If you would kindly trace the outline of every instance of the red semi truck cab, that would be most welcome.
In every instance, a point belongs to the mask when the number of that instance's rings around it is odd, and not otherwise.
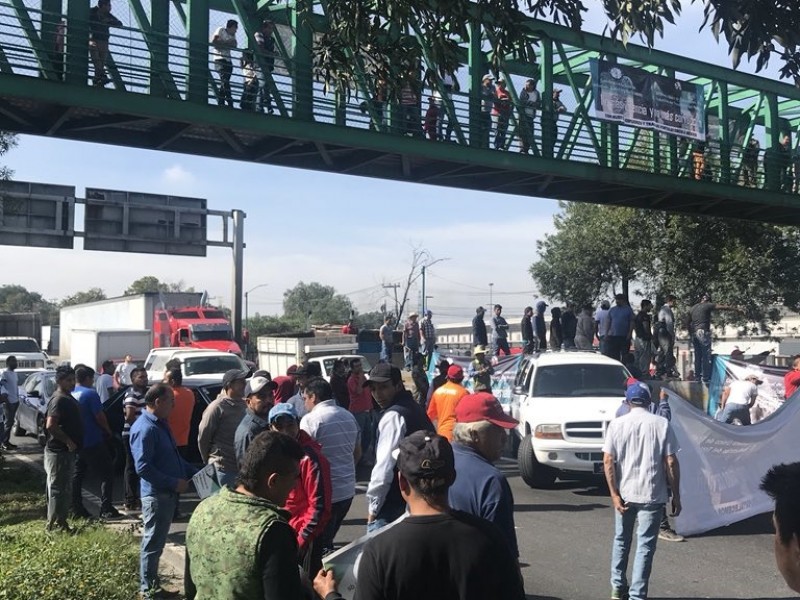
[[[153,328],[154,336],[154,347],[188,347],[222,351],[234,353],[241,356],[242,352],[238,344],[233,338],[232,326],[221,309],[210,307],[196,306],[178,308],[156,309]]]

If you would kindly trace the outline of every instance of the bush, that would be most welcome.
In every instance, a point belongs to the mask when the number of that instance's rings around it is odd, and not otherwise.
[[[138,588],[138,570],[139,546],[131,533],[112,531],[101,525],[81,520],[70,521],[79,530],[75,536],[62,533],[46,533],[45,528],[46,510],[44,496],[44,478],[40,474],[21,468],[0,463],[0,582],[0,600],[62,600],[74,598],[84,600],[129,600],[135,596]]]

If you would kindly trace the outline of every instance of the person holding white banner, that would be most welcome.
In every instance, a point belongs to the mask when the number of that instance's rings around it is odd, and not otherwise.
[[[677,516],[681,511],[679,471],[679,464],[676,456],[679,446],[670,424],[665,418],[650,413],[651,396],[649,388],[640,382],[635,382],[627,387],[626,400],[631,408],[629,413],[613,420],[609,423],[603,448],[604,456],[604,470],[615,511],[615,535],[612,548],[611,574],[612,600],[646,600],[652,563],[656,548],[660,523],[668,498],[668,484],[672,491],[672,515]],[[627,578],[627,569],[635,523],[638,519],[637,548],[630,585]]]

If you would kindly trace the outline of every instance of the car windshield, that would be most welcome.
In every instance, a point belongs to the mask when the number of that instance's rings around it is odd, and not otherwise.
[[[191,357],[184,358],[183,363],[184,375],[189,376],[193,375],[216,374],[222,374],[231,369],[248,370],[243,361],[235,355],[231,354],[230,355]]]
[[[22,352],[37,353],[41,351],[36,341],[32,339],[0,339],[0,354],[4,354],[18,352]]]
[[[625,383],[629,375],[622,365],[594,364],[567,364],[563,365],[540,366],[536,369],[534,382],[533,393],[534,397],[571,397],[594,396],[610,397],[623,396],[625,391]]]
[[[350,357],[343,357],[341,358],[345,363],[348,372],[350,368],[349,364],[354,358],[358,358],[362,365],[363,372],[368,373],[371,369],[369,361],[365,358],[361,356],[354,356]],[[333,364],[336,359],[332,358],[328,359],[323,359],[324,376],[330,377],[333,368]]]

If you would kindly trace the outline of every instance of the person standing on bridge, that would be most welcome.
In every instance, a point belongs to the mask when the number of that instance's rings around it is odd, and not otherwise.
[[[481,106],[479,128],[480,135],[479,140],[479,148],[488,148],[492,126],[492,112],[494,105],[496,94],[495,89],[494,78],[488,74],[483,76],[482,81],[482,85],[479,91]]]
[[[237,47],[237,42],[236,35],[238,28],[238,24],[236,20],[228,20],[226,26],[218,28],[214,33],[211,40],[213,61],[215,69],[220,77],[220,82],[217,92],[217,97],[218,105],[222,106],[226,104],[230,107],[234,106],[230,83],[233,72],[233,65],[231,57],[231,49]]]
[[[259,30],[254,33],[254,38],[258,52],[260,53],[263,66],[271,73],[274,71],[275,55],[274,22],[268,20],[263,21]],[[268,87],[266,75],[263,70],[259,70],[260,84],[260,94],[259,109],[262,114],[266,108],[267,114],[273,114],[272,101],[272,97]]]
[[[97,5],[90,10],[89,17],[90,38],[89,45],[90,54],[94,67],[93,85],[97,87],[103,87],[110,81],[106,73],[105,66],[109,51],[110,26],[120,27],[124,24],[111,13],[111,0],[98,0]]]
[[[754,136],[743,150],[742,157],[742,173],[743,185],[746,187],[757,187],[758,177],[758,164],[760,149],[760,143]]]
[[[536,111],[540,106],[541,102],[540,95],[536,88],[536,81],[533,79],[528,79],[519,95],[520,114],[521,126],[520,131],[521,153],[527,154],[534,145],[534,139]]]
[[[631,408],[629,413],[611,421],[608,426],[603,448],[605,475],[615,511],[615,535],[612,548],[611,577],[611,600],[647,600],[650,575],[658,538],[659,528],[668,498],[668,482],[672,493],[672,513],[674,517],[681,513],[679,464],[676,456],[679,446],[669,422],[665,418],[652,414],[648,409],[651,399],[649,388],[635,381],[626,391],[626,400]],[[634,523],[638,520],[637,549],[630,586],[627,577],[627,568],[634,530]]]
[[[506,149],[506,135],[511,114],[511,99],[507,88],[505,79],[497,79],[497,86],[495,92],[494,106],[492,112],[496,125],[496,131],[494,143],[495,149]]]
[[[508,343],[508,324],[506,320],[502,315],[502,307],[500,304],[494,305],[494,316],[492,319],[492,354],[499,357],[501,350],[505,356],[510,356],[510,349]]]

